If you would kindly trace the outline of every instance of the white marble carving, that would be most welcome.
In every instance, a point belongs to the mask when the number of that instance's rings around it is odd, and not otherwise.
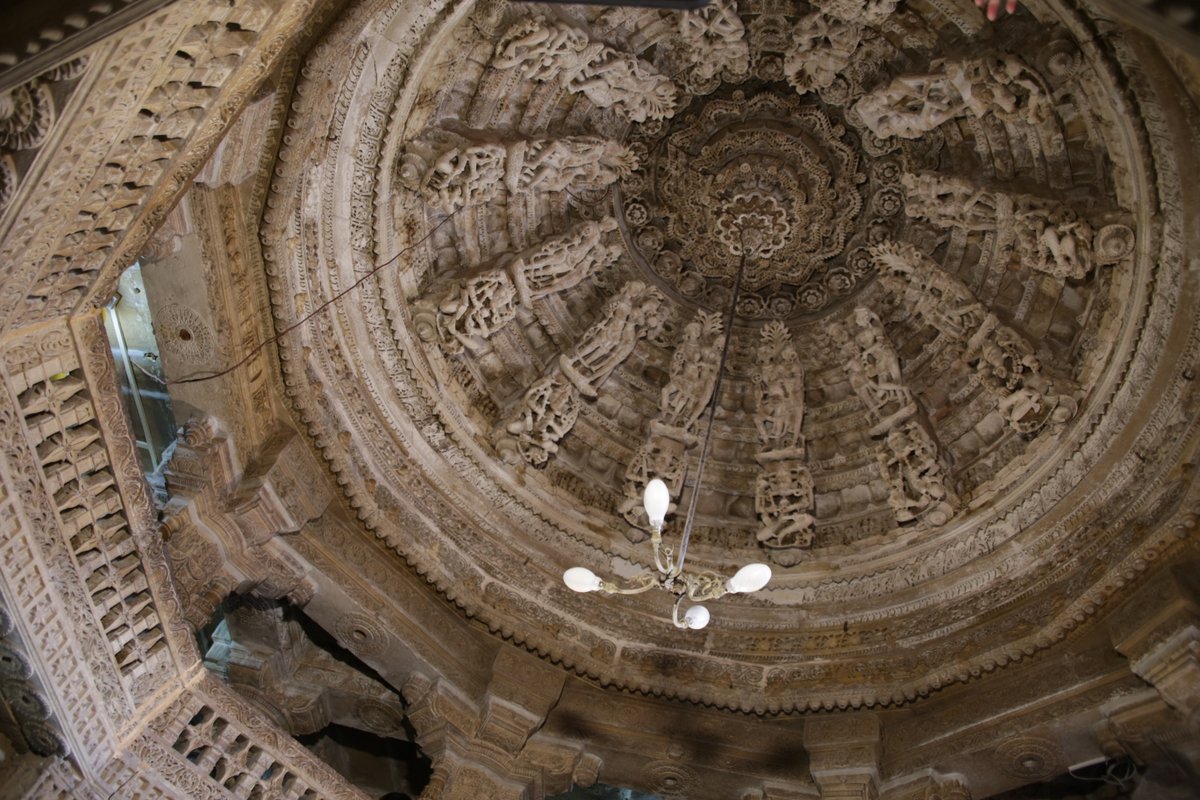
[[[902,181],[906,194],[906,211],[909,216],[925,218],[941,227],[983,231],[1012,232],[1025,266],[1061,279],[1083,279],[1096,265],[1113,264],[1130,255],[1134,247],[1134,233],[1128,226],[1117,224],[1103,226],[1099,231],[1087,220],[1064,204],[1026,194],[1011,195],[973,186],[964,179],[925,173],[903,175]]]
[[[911,139],[918,138],[951,120],[971,113],[980,118],[992,114],[1006,121],[1022,121],[1035,124],[1046,121],[1053,113],[1049,91],[1041,77],[1019,57],[1011,54],[993,56],[934,60],[926,73],[900,75],[888,84],[865,95],[854,105],[854,111],[875,136],[882,138],[893,136]]]
[[[522,77],[540,82],[558,81],[567,91],[584,94],[598,108],[613,108],[633,122],[667,118],[674,113],[678,91],[671,80],[635,56],[591,40],[586,32],[562,22],[551,22],[540,16],[515,24],[498,43],[492,66],[499,69],[516,69]]]
[[[930,259],[910,244],[887,241],[871,247],[871,254],[884,286],[898,295],[905,307],[912,309],[927,324],[965,346],[965,358],[975,369],[982,383],[996,398],[998,412],[1015,431],[1027,435],[1034,434],[1049,423],[1063,423],[1075,416],[1077,405],[1073,386],[1065,379],[1053,379],[1044,372],[1042,365],[1029,342],[1015,330],[1003,324],[979,302],[965,284],[942,270]]]

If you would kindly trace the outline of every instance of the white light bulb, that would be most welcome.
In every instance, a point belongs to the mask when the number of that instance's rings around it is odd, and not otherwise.
[[[574,567],[566,570],[563,575],[564,582],[572,591],[583,593],[596,591],[601,589],[602,583],[601,579],[590,570],[583,567]]]
[[[729,593],[751,593],[761,589],[771,580],[772,572],[768,565],[761,563],[753,563],[742,567],[737,573],[726,581],[725,588]]]
[[[652,527],[657,528],[662,526],[670,504],[670,493],[665,483],[661,479],[653,478],[647,485],[644,492],[643,503]]]
[[[702,605],[695,605],[688,609],[684,616],[684,622],[689,629],[697,630],[705,628],[710,620],[710,613],[707,608]]]

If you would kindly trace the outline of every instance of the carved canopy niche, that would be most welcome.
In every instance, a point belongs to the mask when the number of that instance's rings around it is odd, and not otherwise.
[[[1030,0],[1029,13],[986,33],[949,3],[719,1],[702,13],[450,2],[353,4],[306,58],[261,228],[277,328],[284,329],[385,262],[375,279],[281,343],[285,383],[299,423],[328,464],[367,535],[379,537],[467,615],[558,665],[604,685],[752,711],[899,705],[1045,649],[1091,621],[1128,581],[1180,543],[1166,520],[1183,496],[1166,471],[1192,446],[1177,365],[1195,361],[1195,340],[1175,330],[1185,266],[1174,156],[1136,52],[1116,36],[1100,48],[1085,17],[1064,1]],[[672,631],[666,597],[586,600],[567,591],[558,575],[571,563],[625,576],[649,565],[636,498],[650,476],[666,477],[676,504],[687,501],[727,303],[742,255],[748,266],[688,563],[721,572],[767,557],[777,568],[767,592],[722,604],[704,633]]]

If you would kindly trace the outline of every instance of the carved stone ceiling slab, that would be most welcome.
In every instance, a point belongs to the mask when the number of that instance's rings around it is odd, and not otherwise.
[[[688,17],[645,10],[469,3],[358,3],[307,57],[262,227],[277,326],[285,327],[380,264],[395,261],[283,349],[284,371],[295,409],[370,535],[379,536],[470,618],[595,682],[749,711],[902,703],[1048,647],[1088,620],[1120,584],[1174,545],[1148,521],[1178,498],[1161,473],[1186,444],[1173,406],[1179,386],[1156,371],[1175,318],[1182,259],[1169,148],[1131,50],[1095,46],[1086,20],[1058,0],[1028,3],[1030,13],[986,33],[935,3],[724,1]],[[667,477],[676,504],[686,502],[730,293],[743,254],[748,262],[688,564],[725,573],[748,561],[771,559],[776,576],[765,593],[717,602],[705,632],[678,632],[669,626],[669,597],[577,597],[558,577],[573,563],[625,577],[650,565],[637,499],[649,475]]]

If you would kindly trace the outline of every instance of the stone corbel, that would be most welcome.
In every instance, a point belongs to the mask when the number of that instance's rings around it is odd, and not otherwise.
[[[1200,743],[1187,730],[1177,714],[1168,706],[1154,689],[1149,689],[1115,698],[1101,707],[1102,720],[1093,728],[1101,751],[1109,758],[1129,756],[1145,768],[1142,779],[1147,797],[1187,797],[1187,792],[1171,794],[1168,787],[1195,786],[1200,775]],[[1150,794],[1159,790],[1162,794]]]
[[[1200,584],[1195,565],[1178,565],[1162,573],[1135,593],[1109,620],[1110,633],[1116,650],[1129,659],[1131,670],[1154,687],[1165,702],[1181,714],[1193,735],[1200,735]]]
[[[838,717],[821,717],[806,720],[803,737],[804,745],[810,756],[810,772],[819,789],[822,800],[878,800],[880,787],[881,734],[879,721],[874,714],[845,714]]]
[[[285,430],[275,434],[244,471],[240,470],[237,450],[212,417],[187,423],[164,470],[170,497],[161,529],[177,580],[195,590],[184,593],[191,605],[187,612],[188,622],[197,627],[205,624],[218,604],[233,590],[275,599],[286,598],[299,607],[307,603],[315,591],[315,583],[306,576],[307,566],[277,537],[296,532],[323,513],[332,501],[332,492],[318,462],[296,433]]]

